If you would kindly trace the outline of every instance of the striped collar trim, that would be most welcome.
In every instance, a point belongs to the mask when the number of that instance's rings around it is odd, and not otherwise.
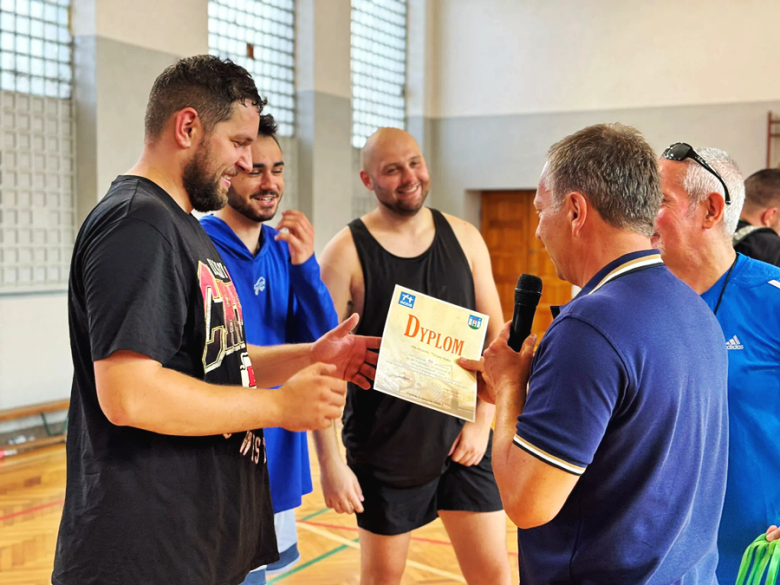
[[[664,264],[660,254],[652,254],[631,260],[618,266],[610,272],[595,286],[586,294],[592,294],[607,283],[628,273]]]

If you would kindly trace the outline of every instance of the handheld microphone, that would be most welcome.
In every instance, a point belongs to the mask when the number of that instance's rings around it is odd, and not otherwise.
[[[518,280],[515,292],[515,304],[508,344],[514,351],[519,352],[525,339],[530,335],[535,312],[542,293],[542,281],[539,277],[528,274],[522,274]]]

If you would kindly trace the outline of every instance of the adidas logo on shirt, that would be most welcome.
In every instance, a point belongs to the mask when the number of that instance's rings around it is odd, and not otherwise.
[[[741,350],[745,348],[741,343],[736,335],[726,342],[726,346],[727,350]]]

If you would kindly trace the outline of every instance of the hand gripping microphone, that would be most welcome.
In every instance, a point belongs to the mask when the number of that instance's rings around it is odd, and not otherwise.
[[[542,280],[536,276],[522,273],[518,280],[515,292],[515,304],[508,344],[514,351],[519,352],[525,339],[530,335],[535,312],[542,293]]]

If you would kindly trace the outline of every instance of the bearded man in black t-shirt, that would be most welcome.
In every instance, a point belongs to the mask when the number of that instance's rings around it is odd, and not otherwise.
[[[114,181],[108,193],[85,220],[75,244],[69,283],[69,322],[74,369],[67,454],[67,489],[52,578],[55,585],[142,584],[234,585],[242,582],[249,570],[277,559],[262,427],[283,427],[290,430],[325,429],[340,415],[345,393],[340,378],[368,387],[379,339],[348,335],[358,321],[354,316],[313,344],[262,348],[246,345],[241,307],[234,285],[216,249],[191,212],[216,210],[224,205],[231,178],[240,170],[251,171],[250,145],[256,137],[260,112],[264,103],[245,69],[209,55],[180,60],[162,73],[153,86],[147,108],[145,146],[138,164]],[[257,390],[281,384],[280,391]]]

